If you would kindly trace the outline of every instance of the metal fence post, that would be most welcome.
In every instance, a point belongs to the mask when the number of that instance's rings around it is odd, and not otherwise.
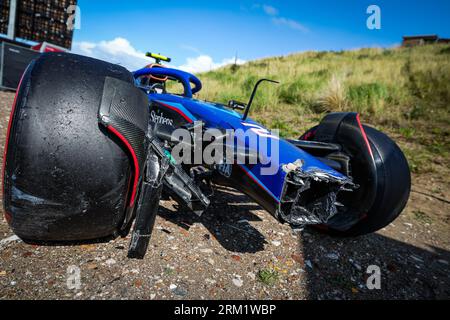
[[[10,0],[9,20],[8,26],[8,30],[7,37],[10,39],[14,40],[15,38],[15,28],[17,12],[17,0]]]

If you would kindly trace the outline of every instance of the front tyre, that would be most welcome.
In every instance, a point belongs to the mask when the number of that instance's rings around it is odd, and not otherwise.
[[[359,219],[349,228],[345,230],[337,230],[334,226],[339,218],[337,215],[335,220],[331,219],[324,229],[331,234],[345,236],[358,236],[374,232],[388,225],[398,217],[406,205],[409,197],[411,186],[411,179],[409,167],[406,159],[403,153],[396,143],[385,134],[373,128],[367,126],[363,126],[365,132],[371,148],[375,162],[376,172],[376,186],[374,190],[370,191],[366,189],[362,179],[357,176],[352,177],[360,184],[360,192],[374,192],[374,200],[367,212],[359,212]],[[301,137],[301,139],[308,140],[314,140],[314,127]],[[355,204],[350,204],[352,200],[351,197],[346,200],[348,205],[355,207]],[[368,199],[363,195],[357,195],[356,199]],[[354,168],[353,172],[362,172],[358,168]]]

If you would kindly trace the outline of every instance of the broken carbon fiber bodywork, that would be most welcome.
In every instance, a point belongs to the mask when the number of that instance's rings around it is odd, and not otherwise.
[[[302,167],[303,165],[302,159],[297,161],[283,166],[283,169],[286,173],[285,181],[279,207],[276,213],[277,218],[294,226],[298,226],[316,224],[325,224],[338,213],[338,207],[342,206],[337,200],[339,192],[345,192],[352,191],[357,187],[349,177],[335,177],[324,171],[318,168],[310,168],[305,172]]]

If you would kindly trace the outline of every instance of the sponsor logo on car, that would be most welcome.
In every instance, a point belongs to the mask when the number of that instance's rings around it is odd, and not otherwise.
[[[173,125],[173,119],[168,118],[164,116],[164,115],[162,112],[159,114],[153,110],[152,110],[150,114],[152,122],[167,125]]]

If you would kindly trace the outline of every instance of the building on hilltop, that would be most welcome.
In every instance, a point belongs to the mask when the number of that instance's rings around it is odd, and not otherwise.
[[[408,47],[421,45],[439,43],[450,43],[450,39],[448,38],[441,38],[440,39],[438,35],[418,35],[414,36],[403,36],[403,40],[402,45],[404,47]]]

